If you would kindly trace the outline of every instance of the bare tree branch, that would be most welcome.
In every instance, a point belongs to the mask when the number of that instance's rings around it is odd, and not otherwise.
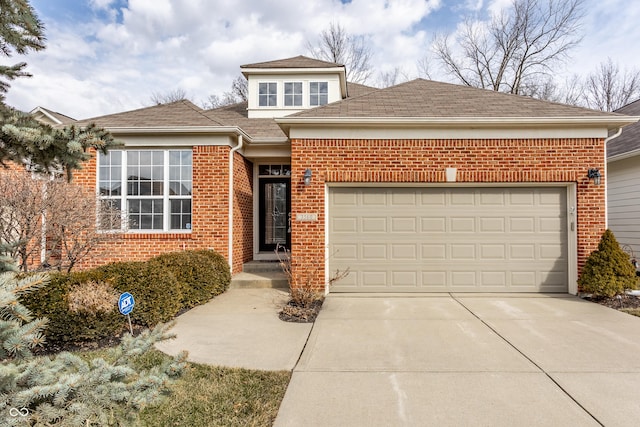
[[[150,95],[150,100],[153,105],[160,105],[189,99],[185,90],[180,88],[178,88],[171,91],[165,93],[157,92],[153,92],[151,96]]]
[[[450,42],[451,35],[440,36],[435,39],[434,52],[446,71],[463,84],[478,87],[517,94],[526,93],[543,93],[545,88],[534,88],[538,85],[544,86],[558,64],[566,59],[569,51],[581,41],[580,30],[584,14],[582,8],[584,0],[512,0],[511,6],[495,16],[488,23],[470,19],[465,20],[454,44]]]
[[[618,64],[608,58],[607,61],[601,62],[595,71],[591,73],[586,77],[584,87],[584,101],[588,107],[605,111],[614,111],[635,100],[640,98],[640,71],[636,69],[630,70],[621,70]]]
[[[320,34],[319,40],[315,45],[307,40],[306,48],[314,58],[345,65],[346,69],[346,76],[348,81],[356,83],[364,83],[371,77],[372,73],[370,61],[372,56],[372,51],[370,46],[364,36],[358,36],[349,34],[341,24],[332,22],[327,29],[323,30]]]

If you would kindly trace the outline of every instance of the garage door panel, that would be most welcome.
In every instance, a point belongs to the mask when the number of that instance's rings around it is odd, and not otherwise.
[[[329,190],[329,232],[330,254],[337,250],[340,255],[330,257],[330,270],[351,268],[349,279],[335,283],[331,291],[370,291],[409,292],[413,291],[502,292],[567,292],[567,263],[566,190],[560,187],[542,188],[359,188],[341,187]],[[334,190],[342,195],[335,198]],[[356,205],[348,204],[355,199]],[[343,193],[352,193],[350,198]]]

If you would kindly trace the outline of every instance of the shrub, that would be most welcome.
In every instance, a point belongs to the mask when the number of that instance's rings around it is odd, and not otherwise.
[[[629,255],[621,249],[614,235],[610,230],[606,230],[603,234],[597,249],[590,254],[582,270],[578,283],[582,291],[596,295],[611,297],[622,293],[627,289],[635,289],[637,286],[637,278],[635,273],[635,269],[631,263]]]
[[[131,313],[131,320],[138,324],[151,327],[160,322],[166,322],[174,318],[181,306],[181,294],[179,284],[172,272],[158,263],[142,262],[119,262],[100,267],[96,270],[102,274],[102,279],[110,282],[118,292],[130,292],[135,298],[135,307]]]
[[[212,281],[215,282],[214,296],[218,295],[224,292],[228,289],[231,279],[231,274],[229,264],[225,258],[220,254],[212,250],[198,250],[194,253],[202,255],[210,259],[214,267],[214,275]]]
[[[184,251],[164,254],[149,261],[170,270],[179,282],[182,296],[181,301],[182,307],[188,309],[207,302],[213,297],[223,292],[227,287],[230,280],[229,267],[223,257],[212,251]]]
[[[103,282],[97,282],[95,271],[76,273],[59,273],[50,275],[50,284],[24,297],[24,303],[37,317],[45,317],[50,320],[45,333],[48,341],[56,343],[67,342],[93,341],[118,335],[122,332],[125,325],[122,315],[118,312],[116,303],[117,299],[116,292],[111,285]]]

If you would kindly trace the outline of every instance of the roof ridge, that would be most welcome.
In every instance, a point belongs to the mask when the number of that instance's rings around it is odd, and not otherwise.
[[[177,102],[183,102],[186,106],[190,108],[197,113],[219,126],[224,126],[222,123],[212,118],[205,114],[206,110],[203,109],[199,107],[192,102],[187,99],[184,99]],[[197,109],[193,108],[196,107]]]

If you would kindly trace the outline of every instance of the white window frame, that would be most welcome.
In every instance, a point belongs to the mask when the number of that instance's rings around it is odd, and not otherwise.
[[[278,82],[272,82],[258,82],[258,106],[261,108],[271,108],[278,107]],[[267,90],[266,94],[260,94],[260,88],[263,84],[267,86]],[[272,95],[275,95],[275,104],[271,105],[269,101]],[[266,97],[267,103],[264,105],[261,104],[261,100],[263,96]],[[271,85],[275,85],[275,89],[272,93],[271,89]]]
[[[288,81],[283,83],[283,99],[284,97],[283,103],[285,107],[302,107],[304,102],[303,86],[303,82],[299,81]],[[287,94],[287,85],[292,85],[292,90],[291,94]],[[299,103],[295,104],[296,97],[299,97]],[[288,104],[287,101],[288,98],[291,99],[292,103]],[[295,91],[297,85],[299,89],[299,92]]]
[[[329,85],[328,81],[310,81],[309,84],[309,105],[312,107],[322,106],[328,104],[329,96]],[[322,84],[326,85],[326,92],[320,92],[320,85]],[[312,99],[313,95],[317,97],[317,103],[313,103]],[[326,98],[326,102],[322,103],[321,100],[323,96]],[[313,87],[316,84],[316,89],[314,92]]]
[[[96,190],[99,200],[119,200],[121,209],[121,230],[104,229],[105,232],[114,231],[125,231],[131,233],[191,233],[192,228],[186,229],[171,229],[171,200],[191,200],[191,224],[193,224],[193,195],[170,195],[170,152],[175,151],[188,151],[192,153],[192,149],[125,149],[123,150],[110,150],[111,152],[118,151],[122,152],[121,165],[121,174],[120,178],[121,186],[121,194],[116,196],[104,196],[100,194],[100,158],[102,154],[98,153],[96,169]],[[128,160],[129,153],[134,151],[141,152],[163,152],[163,194],[159,196],[157,195],[128,195],[128,182],[127,178]],[[162,229],[149,229],[131,228],[129,225],[129,205],[128,200],[162,200],[163,211],[162,212]],[[191,159],[191,182],[193,190],[193,153]]]

